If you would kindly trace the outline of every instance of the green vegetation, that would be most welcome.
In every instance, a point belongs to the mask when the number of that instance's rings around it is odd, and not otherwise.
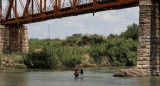
[[[0,67],[2,64],[2,60],[0,56]]]
[[[109,66],[107,65],[114,66],[112,65],[121,66],[135,66],[136,64],[137,50],[138,30],[138,26],[137,24],[133,24],[128,26],[127,25],[127,30],[119,35],[110,34],[108,37],[101,36],[94,34],[95,35],[91,35],[73,34],[74,35],[68,37],[64,40],[56,39],[31,39],[29,40],[29,44],[30,52],[26,54],[22,54],[24,61],[28,68],[45,68],[64,67],[73,67],[76,65],[88,66],[87,65],[93,66],[97,65],[98,66]]]
[[[127,30],[126,31],[121,33],[120,36],[126,38],[126,39],[131,38],[133,40],[137,41],[138,39],[138,25],[134,23],[131,25],[127,26]]]
[[[59,64],[61,64],[65,66],[69,66],[70,67],[75,65],[76,64],[80,64],[82,62],[82,58],[81,55],[78,54],[79,50],[70,50],[69,48],[61,46],[57,46],[51,45],[53,46],[44,46],[46,47],[42,49],[44,50],[40,52],[29,52],[28,54],[24,55],[23,54],[24,59],[24,63],[30,68],[51,68],[59,66]]]
[[[128,26],[127,25],[127,30],[119,35],[111,34],[109,36],[105,37],[100,35],[96,35],[96,34],[91,35],[73,34],[72,36],[68,36],[67,38],[63,40],[57,39],[29,39],[29,52],[27,53],[20,53],[4,54],[0,54],[0,69],[25,69],[27,65],[27,68],[45,68],[66,67],[73,67],[77,65],[86,66],[84,67],[97,66],[135,66],[136,64],[137,51],[138,33],[138,26],[137,24],[133,24]]]
[[[24,61],[21,55],[21,54],[16,53],[12,53],[10,54],[0,54],[0,68],[3,69],[26,69],[26,67],[24,63]],[[3,60],[3,64],[2,62]]]

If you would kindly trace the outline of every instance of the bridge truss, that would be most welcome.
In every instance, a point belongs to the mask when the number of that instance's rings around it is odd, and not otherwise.
[[[7,3],[5,7],[2,12],[2,8],[1,6],[0,12],[1,24],[5,25],[14,24],[25,24],[44,21],[51,19],[61,18],[65,17],[81,15],[81,14],[94,13],[100,11],[104,11],[118,9],[127,8],[137,6],[139,5],[139,0],[7,0]],[[1,0],[0,1],[0,3],[2,3]]]

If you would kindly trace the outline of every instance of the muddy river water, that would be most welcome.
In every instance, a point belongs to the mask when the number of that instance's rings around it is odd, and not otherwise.
[[[89,69],[84,69],[84,78],[82,79],[83,78],[74,79],[74,74],[73,76],[74,69],[65,69],[47,70],[36,70],[18,71],[0,71],[0,86],[160,86],[160,76],[143,77],[133,78],[122,78],[112,77],[113,73],[117,70],[114,68],[87,68]]]

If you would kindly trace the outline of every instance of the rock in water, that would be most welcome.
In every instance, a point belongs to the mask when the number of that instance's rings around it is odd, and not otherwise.
[[[138,69],[139,68],[133,68],[129,69],[122,69],[115,73],[114,74],[113,76],[116,77],[138,77],[149,76],[149,75],[146,71]]]

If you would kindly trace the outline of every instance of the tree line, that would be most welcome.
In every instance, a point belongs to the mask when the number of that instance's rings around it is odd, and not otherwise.
[[[110,34],[110,35],[105,37],[105,36],[94,34],[92,35],[88,34],[82,35],[84,34],[74,34],[71,36],[69,36],[62,40],[57,38],[55,39],[29,39],[29,52],[27,53],[21,53],[22,57],[23,57],[24,63],[28,68],[45,68],[64,67],[73,67],[76,65],[82,64],[84,67],[87,63],[84,62],[86,53],[90,59],[89,59],[88,63],[93,64],[97,66],[135,66],[136,64],[137,51],[138,33],[138,25],[134,23],[132,24],[127,26],[127,30],[119,35],[115,34]],[[40,51],[35,51],[36,49],[40,49]],[[0,66],[1,64],[1,59],[0,57]]]

